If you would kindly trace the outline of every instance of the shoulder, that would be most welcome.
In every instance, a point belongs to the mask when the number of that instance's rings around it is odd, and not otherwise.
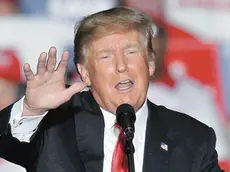
[[[160,120],[163,126],[167,128],[169,130],[174,133],[176,133],[183,137],[191,138],[198,139],[202,140],[208,137],[210,137],[210,134],[215,136],[215,133],[212,128],[192,117],[187,114],[169,109],[163,106],[159,106],[154,104],[150,102],[150,107],[151,107],[156,110],[155,111],[157,116]],[[202,115],[206,115],[204,114],[199,114]]]
[[[193,118],[187,114],[171,110],[163,106],[158,106],[149,102],[149,109],[154,109],[152,115],[157,117],[155,118],[160,124],[166,132],[164,136],[170,144],[174,157],[180,156],[179,157],[181,163],[187,160],[187,157],[193,157],[199,163],[198,167],[202,172],[205,168],[208,171],[220,171],[218,164],[218,158],[216,148],[215,150],[216,144],[216,136],[215,132],[212,128],[201,122]],[[204,113],[199,115],[205,115]]]

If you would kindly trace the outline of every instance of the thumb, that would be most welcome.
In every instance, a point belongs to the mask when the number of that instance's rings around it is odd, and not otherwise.
[[[70,87],[65,90],[65,94],[67,99],[69,99],[75,94],[81,91],[85,88],[86,88],[87,84],[83,82],[76,82],[74,83],[70,86]]]

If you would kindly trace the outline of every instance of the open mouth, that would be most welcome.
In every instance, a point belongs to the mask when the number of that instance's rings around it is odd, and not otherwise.
[[[115,87],[118,91],[124,91],[128,90],[132,88],[134,83],[132,83],[134,82],[129,79],[125,79],[127,80],[120,81]]]

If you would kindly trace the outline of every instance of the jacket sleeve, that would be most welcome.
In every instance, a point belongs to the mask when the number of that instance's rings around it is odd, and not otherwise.
[[[9,122],[12,108],[14,104],[13,104],[0,111],[0,157],[6,160],[19,165],[27,169],[29,168],[35,163],[37,155],[39,151],[41,139],[40,139],[34,138],[39,136],[38,132],[35,137],[34,135],[33,141],[29,143],[21,142],[12,136],[11,129]]]
[[[216,144],[216,136],[214,130],[211,128],[209,128],[209,139],[207,140],[206,147],[206,152],[201,165],[200,172],[220,172],[222,171],[219,166],[218,163],[218,157],[217,152],[215,148]]]

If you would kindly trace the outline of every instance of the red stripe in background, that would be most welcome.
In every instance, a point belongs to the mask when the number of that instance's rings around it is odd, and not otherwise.
[[[221,161],[220,163],[219,161],[219,164],[222,170],[224,170],[226,172],[230,172],[230,162],[225,161]]]
[[[164,58],[164,64],[166,69],[171,63],[175,61],[179,61],[183,63],[187,69],[187,73],[189,77],[193,78],[202,84],[209,86],[215,91],[216,101],[218,107],[221,113],[220,116],[223,120],[223,121],[227,121],[227,116],[224,107],[222,92],[220,81],[220,76],[218,66],[217,53],[217,49],[215,45],[206,43],[203,43],[192,35],[188,33],[177,27],[167,24],[166,25],[168,32],[168,45],[166,54]],[[167,73],[167,70],[162,76],[159,80],[170,86],[174,86],[174,82]]]

